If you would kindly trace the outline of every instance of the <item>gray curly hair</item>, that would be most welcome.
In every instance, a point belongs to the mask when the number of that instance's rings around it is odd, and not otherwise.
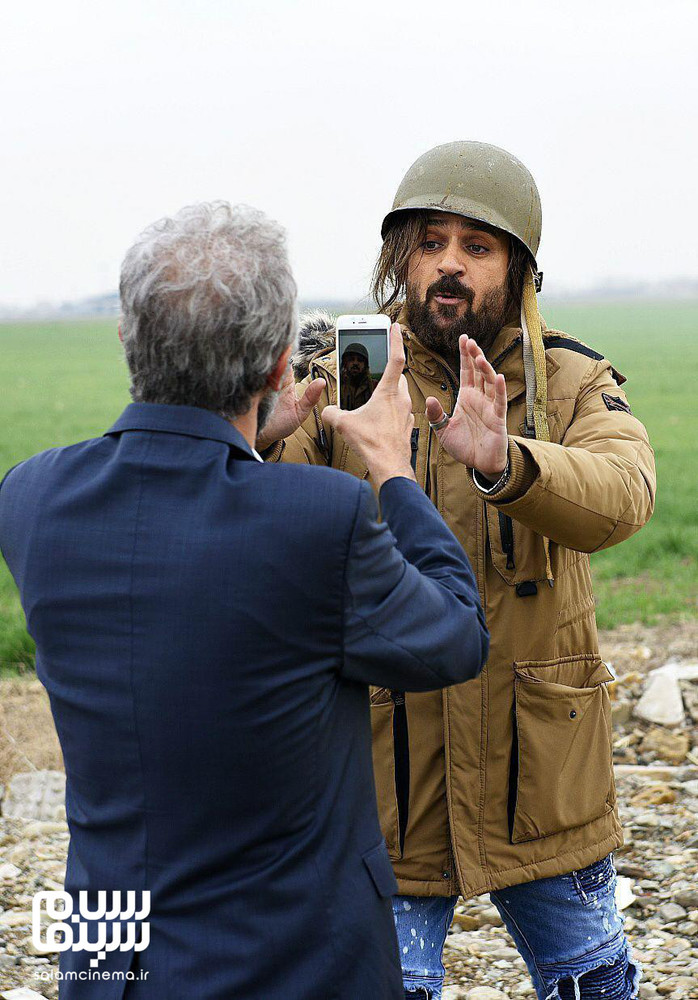
[[[185,207],[172,218],[164,218],[148,227],[127,252],[121,270],[120,291],[122,311],[121,333],[131,378],[131,393],[133,401],[198,406],[231,419],[248,411],[253,396],[264,388],[268,376],[284,350],[297,342],[296,285],[290,270],[284,229],[255,208],[218,201]]]

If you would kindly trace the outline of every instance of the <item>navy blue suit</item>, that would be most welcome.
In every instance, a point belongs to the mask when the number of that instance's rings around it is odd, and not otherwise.
[[[48,690],[67,771],[67,812],[71,835],[66,890],[151,890],[151,944],[142,953],[109,952],[99,970],[148,970],[148,980],[125,986],[123,982],[65,983],[61,997],[148,1000],[397,1000],[403,995],[390,898],[397,888],[378,823],[372,769],[368,684],[415,691],[439,688],[478,675],[489,645],[473,575],[463,551],[417,484],[393,478],[381,488],[381,524],[372,490],[364,481],[324,468],[259,463],[240,434],[222,418],[199,408],[132,403],[104,437],[37,455],[10,471],[0,490],[0,547],[18,586],[29,629],[37,644],[37,673]],[[73,951],[61,956],[62,969],[87,970],[90,953]]]

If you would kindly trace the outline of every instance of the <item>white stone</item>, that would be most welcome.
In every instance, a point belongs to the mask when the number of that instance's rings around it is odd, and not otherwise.
[[[16,879],[21,873],[21,869],[11,863],[0,864],[0,880],[7,879]]]
[[[482,986],[470,990],[464,994],[467,1000],[509,1000],[509,996],[500,990],[486,986]]]
[[[65,820],[65,773],[57,771],[44,770],[16,774],[8,784],[3,805],[3,817],[56,822]]]
[[[644,720],[649,722],[666,726],[678,726],[684,721],[684,705],[675,665],[668,665],[652,672],[649,677],[643,694],[635,708],[635,715]]]
[[[498,911],[493,905],[485,908],[477,915],[477,919],[480,926],[487,924],[494,926],[503,926],[503,921]]]
[[[34,820],[27,824],[23,832],[25,837],[31,839],[48,837],[55,834],[68,834],[68,828],[67,823],[60,821],[48,821]]]
[[[466,1000],[467,994],[464,987],[457,985],[446,986],[443,990],[442,995],[443,1000]]]
[[[59,948],[39,948],[35,945],[32,937],[27,937],[22,943],[22,948],[25,954],[36,957],[37,956],[44,956],[48,954],[59,954]]]
[[[28,926],[32,926],[32,911],[26,911],[8,910],[0,914],[0,926],[9,927]]]
[[[695,681],[698,680],[698,663],[676,663],[670,665],[673,669],[677,678],[681,680]]]
[[[26,987],[18,988],[3,992],[0,996],[5,1000],[44,1000],[44,997],[40,994]]]
[[[633,892],[633,884],[631,879],[624,876],[618,876],[615,893],[616,905],[619,910],[623,910],[629,907],[637,898]]]

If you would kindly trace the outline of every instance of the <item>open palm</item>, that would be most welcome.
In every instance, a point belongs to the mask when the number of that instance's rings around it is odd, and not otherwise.
[[[296,384],[290,365],[285,374],[273,412],[258,438],[256,444],[257,450],[263,450],[277,441],[293,434],[309,415],[319,400],[325,385],[325,380],[320,378],[311,381],[301,396],[297,395]]]
[[[454,412],[446,426],[436,432],[442,446],[453,458],[470,468],[474,468],[490,478],[496,478],[504,471],[507,462],[508,440],[506,424],[507,406],[506,383],[503,375],[495,373],[477,343],[465,335],[459,339],[460,359],[460,387]],[[442,406],[433,396],[427,399],[427,414],[430,422],[436,423],[445,416]]]

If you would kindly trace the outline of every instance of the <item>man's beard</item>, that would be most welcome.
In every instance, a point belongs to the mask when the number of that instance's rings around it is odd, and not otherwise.
[[[272,414],[277,403],[281,391],[274,391],[270,389],[260,400],[257,413],[257,437],[267,423]]]
[[[474,340],[486,354],[505,323],[510,310],[509,295],[506,282],[486,294],[477,310],[473,310],[473,291],[453,277],[445,276],[427,288],[425,301],[421,301],[414,285],[408,285],[405,299],[406,317],[409,328],[414,331],[423,345],[446,359],[455,371],[459,370],[459,337],[464,334]],[[437,322],[430,305],[432,299],[438,294],[458,296],[469,304],[464,314],[459,315],[459,305],[436,304],[438,314],[451,322],[444,326]]]

